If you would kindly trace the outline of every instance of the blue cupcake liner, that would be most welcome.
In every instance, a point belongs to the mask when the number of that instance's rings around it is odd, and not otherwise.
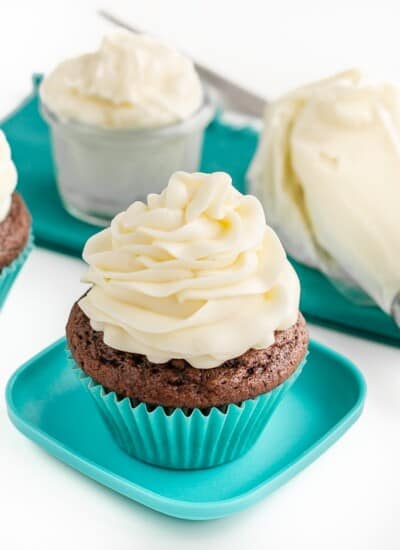
[[[0,311],[4,304],[7,296],[12,286],[20,271],[28,256],[32,250],[34,241],[32,232],[30,232],[27,242],[24,248],[21,252],[10,264],[3,268],[0,272]]]
[[[178,408],[150,407],[141,401],[136,405],[128,398],[118,398],[115,392],[109,392],[84,372],[74,361],[67,350],[72,367],[84,387],[91,395],[117,443],[127,454],[144,462],[171,469],[199,469],[213,467],[237,459],[249,450],[257,441],[278,405],[299,376],[306,361],[306,357],[292,375],[283,383],[271,391],[238,404],[230,404],[223,408],[212,407],[206,411],[199,409],[186,410]]]

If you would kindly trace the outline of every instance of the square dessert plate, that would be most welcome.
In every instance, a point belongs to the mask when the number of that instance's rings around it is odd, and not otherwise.
[[[65,351],[66,339],[61,339],[22,366],[12,377],[7,385],[6,396],[10,419],[20,431],[62,461],[102,484],[152,509],[174,517],[195,520],[215,519],[235,513],[255,503],[279,487],[312,462],[341,436],[361,414],[365,395],[365,385],[362,375],[349,360],[318,343],[311,341],[308,361],[301,375],[279,407],[258,442],[245,456],[231,463],[206,470],[180,471],[158,468],[138,461],[125,454],[114,441],[90,397],[67,364]]]

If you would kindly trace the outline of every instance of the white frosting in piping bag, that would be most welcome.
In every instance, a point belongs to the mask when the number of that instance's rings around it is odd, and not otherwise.
[[[65,61],[46,77],[40,88],[41,99],[48,108],[62,118],[74,120],[91,125],[112,128],[135,128],[158,127],[179,122],[189,117],[201,106],[203,95],[201,84],[192,62],[180,53],[150,37],[120,30],[105,37],[98,51]]]
[[[17,183],[17,174],[15,166],[11,158],[11,153],[10,148],[3,132],[0,129],[0,224],[7,216],[11,205],[12,195]]]
[[[297,90],[271,104],[266,111],[263,137],[249,174],[253,191],[263,202],[268,218],[277,230],[290,254],[299,260],[318,267],[333,277],[342,277],[347,274],[385,310],[389,312],[394,296],[400,289],[400,90],[388,84],[375,85],[364,82],[359,72],[354,70]]]
[[[243,195],[233,188],[230,177],[224,173],[205,174],[177,172],[171,178],[167,187],[160,195],[150,194],[146,203],[135,202],[124,212],[116,216],[109,227],[88,240],[82,256],[90,266],[84,280],[94,285],[79,304],[90,319],[93,330],[104,331],[104,342],[115,349],[146,355],[151,362],[162,363],[174,358],[183,358],[196,368],[212,368],[253,348],[266,348],[274,342],[274,332],[291,326],[297,321],[299,302],[299,282],[275,233],[266,225],[262,206],[255,197]]]

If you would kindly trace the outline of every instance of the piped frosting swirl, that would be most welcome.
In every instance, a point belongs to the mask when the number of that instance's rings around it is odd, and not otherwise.
[[[146,355],[153,363],[163,363],[171,359],[184,359],[195,368],[213,368],[253,348],[266,348],[274,342],[274,331],[288,328],[297,321],[299,301],[299,282],[274,231],[266,225],[263,209],[256,197],[243,195],[233,188],[229,175],[219,172],[211,174],[177,172],[172,176],[166,189],[160,194],[149,194],[147,203],[135,202],[125,211],[116,216],[109,227],[91,238],[85,246],[83,256],[90,267],[84,279],[93,286],[79,304],[90,320],[93,329],[104,333],[104,342],[115,349]]]

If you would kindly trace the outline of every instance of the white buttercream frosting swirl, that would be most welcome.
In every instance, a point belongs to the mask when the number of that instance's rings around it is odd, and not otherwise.
[[[3,132],[0,129],[0,222],[4,221],[8,214],[11,205],[12,195],[17,183],[17,174],[15,166],[11,158],[11,153],[9,145]]]
[[[400,289],[400,242],[399,219],[400,187],[400,89],[394,85],[368,82],[358,70],[351,70],[298,89],[270,104],[266,110],[263,136],[250,171],[253,192],[262,200],[269,220],[282,239],[288,252],[301,261],[321,269],[335,280],[346,281],[349,277],[389,313],[394,297]]]
[[[109,128],[135,128],[158,127],[175,123],[186,119],[199,108],[203,100],[202,86],[192,61],[168,46],[150,37],[121,30],[105,36],[98,51],[64,61],[45,78],[40,88],[41,99],[50,110],[65,119],[70,119],[91,125]]]
[[[84,249],[83,257],[90,266],[84,280],[94,285],[79,304],[90,320],[93,329],[104,333],[104,343],[116,349],[146,355],[153,363],[163,363],[173,358],[186,360],[195,368],[212,368],[253,348],[265,348],[274,343],[274,332],[291,326],[297,321],[299,301],[299,282],[275,233],[266,224],[262,206],[255,197],[242,195],[232,185],[230,176],[221,172],[210,174],[177,172],[171,178],[167,187],[161,194],[149,194],[147,203],[135,202],[125,211],[116,216],[109,227],[89,239]]]

